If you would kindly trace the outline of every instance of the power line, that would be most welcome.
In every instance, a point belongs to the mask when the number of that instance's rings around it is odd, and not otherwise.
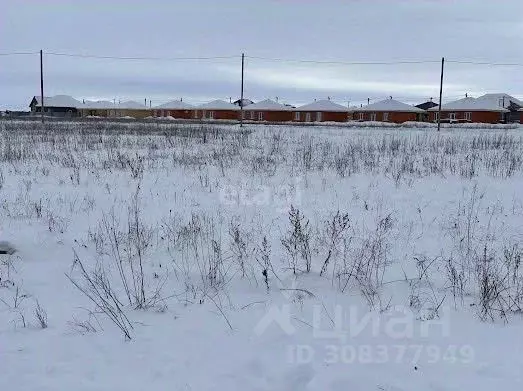
[[[0,52],[0,56],[10,56],[35,55],[39,54],[39,52],[4,52]]]
[[[237,59],[242,57],[237,55],[233,56],[221,56],[199,57],[138,57],[116,56],[108,56],[85,54],[68,53],[58,52],[44,52],[45,55],[66,57],[85,58],[101,59],[122,60],[139,60],[162,61],[199,61],[221,59]]]
[[[345,61],[333,61],[311,60],[291,59],[277,58],[273,58],[253,56],[245,56],[246,58],[253,59],[268,61],[278,62],[282,62],[305,63],[317,64],[350,65],[390,65],[413,64],[420,64],[439,63],[439,60],[414,60],[392,61],[357,61],[353,62]]]
[[[513,66],[522,67],[523,63],[503,63],[483,62],[472,61],[462,60],[449,60],[446,62],[458,64],[473,65],[495,66]]]
[[[242,55],[218,56],[184,57],[161,57],[139,56],[117,56],[88,54],[59,52],[44,52],[45,55],[67,57],[100,59],[137,61],[141,60],[158,61],[202,61],[226,59],[240,59]],[[334,65],[395,65],[426,64],[439,63],[439,60],[410,60],[388,61],[338,61],[318,60],[279,58],[246,55],[245,58],[265,61],[295,63]],[[523,63],[511,63],[465,60],[455,59],[446,61],[449,63],[468,65],[491,66],[523,67]],[[0,52],[0,56],[13,56],[38,55],[40,52]]]

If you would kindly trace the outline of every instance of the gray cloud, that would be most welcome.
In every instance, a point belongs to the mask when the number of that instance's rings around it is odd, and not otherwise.
[[[50,52],[84,53],[114,56],[190,57],[238,55],[243,52],[250,56],[259,57],[351,62],[360,61],[438,60],[444,55],[447,59],[511,63],[523,63],[523,54],[518,50],[523,32],[523,3],[519,0],[501,0],[494,2],[479,0],[399,0],[395,1],[357,0],[256,0],[193,0],[189,2],[141,1],[56,1],[20,0],[4,5],[0,23],[0,52],[44,50]],[[239,93],[240,59],[208,61],[125,61],[45,56],[46,93],[67,93],[77,97],[90,97],[134,99],[152,98],[157,103],[182,96],[197,103],[212,98],[238,97]],[[277,96],[290,103],[302,103],[330,95],[341,103],[363,103],[367,98],[394,96],[413,103],[438,94],[439,64],[363,65],[334,65],[268,61],[248,58],[246,72],[246,95],[258,99]],[[448,63],[445,81],[445,95],[448,100],[469,93],[504,91],[520,97],[523,93],[523,67],[495,67]],[[0,56],[0,107],[24,107],[39,89],[38,56],[5,57]]]

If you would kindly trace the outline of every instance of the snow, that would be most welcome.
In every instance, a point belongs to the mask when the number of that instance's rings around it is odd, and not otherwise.
[[[505,108],[509,108],[511,102],[519,106],[523,107],[523,102],[516,98],[505,93],[489,93],[491,94],[486,94],[477,98],[476,101],[486,105],[488,107],[499,107],[501,106]]]
[[[522,316],[516,312],[482,322],[474,271],[467,282],[464,296],[455,295],[447,277],[449,261],[486,253],[489,265],[509,258],[504,249],[521,252],[523,205],[522,128],[464,126],[440,131],[414,122],[402,127],[334,127],[252,126],[157,123],[47,123],[0,121],[0,238],[18,250],[14,255],[0,255],[0,390],[30,391],[35,390],[232,390],[284,391],[291,390],[371,391],[468,390],[482,391],[523,389]],[[79,260],[89,270],[103,270],[133,327],[130,342],[65,276],[80,281]],[[148,295],[161,286],[161,292],[152,306],[143,310],[128,304],[112,245],[119,242],[123,264],[137,259],[136,248],[142,242],[145,289]],[[289,268],[292,256],[281,243],[288,234],[291,205],[310,221],[311,272],[299,271],[295,275]],[[345,287],[343,283],[354,260],[366,259],[353,273],[360,274],[377,259],[384,260],[383,282],[374,294],[354,279]],[[349,227],[334,247],[329,246],[329,226],[337,212],[348,215]],[[47,312],[48,328],[42,329],[34,314],[38,304]],[[266,253],[271,264],[267,291],[263,273]],[[207,266],[216,260],[219,269],[216,278]],[[331,249],[331,256],[325,273],[320,274]],[[265,237],[270,251],[262,252]]]
[[[313,102],[297,108],[296,111],[311,111],[332,112],[348,112],[348,108],[331,101],[332,100],[320,100]]]
[[[86,102],[82,104],[77,108],[90,109],[114,109],[117,107],[113,102],[107,101],[84,101]]]
[[[76,108],[81,106],[82,102],[79,101],[70,96],[66,95],[55,95],[57,96],[45,97],[44,95],[44,105],[47,107],[57,107]],[[36,106],[39,107],[41,106],[41,96],[35,96],[36,102],[37,102]]]
[[[174,100],[158,106],[154,108],[157,109],[163,109],[184,110],[189,110],[194,108],[195,107],[185,102],[178,100]]]
[[[377,111],[392,112],[405,112],[424,113],[425,111],[416,107],[412,106],[396,100],[392,99],[388,99],[377,102],[356,109],[353,111],[360,112],[373,112]]]
[[[196,107],[197,109],[208,110],[230,110],[237,111],[241,109],[237,106],[231,103],[221,100],[216,100],[200,105]]]
[[[523,102],[520,100],[510,95],[503,93],[499,93],[495,94],[486,94],[481,96],[476,100],[484,102],[489,102],[488,104],[492,106],[499,105],[500,102],[502,102],[503,107],[507,108],[510,106],[510,102],[512,102],[519,106],[523,106]]]
[[[146,109],[148,108],[144,105],[138,102],[130,100],[131,101],[125,101],[118,104],[117,105],[116,107],[119,109]]]
[[[245,112],[246,111],[290,111],[294,109],[274,101],[270,99],[267,99],[244,107]]]
[[[443,104],[441,108],[444,111],[485,111],[504,112],[508,112],[508,110],[500,105],[500,101],[504,95],[507,99],[505,102],[505,107],[509,107],[510,101],[508,100],[509,96],[505,94],[490,94],[479,97],[480,98],[467,97],[454,101]],[[436,106],[428,111],[438,111],[440,107]]]

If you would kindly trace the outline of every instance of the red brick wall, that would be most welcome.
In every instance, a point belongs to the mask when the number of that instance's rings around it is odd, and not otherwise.
[[[347,122],[349,116],[347,112],[322,112],[321,118],[321,122]],[[307,113],[311,114],[310,115],[311,122],[317,122],[317,112],[305,112],[299,112],[300,116],[298,121],[295,118],[295,111],[292,114],[292,120],[296,122],[306,122]]]
[[[502,114],[498,112],[472,111],[471,114],[471,122],[478,123],[499,123],[502,117]],[[449,118],[450,113],[456,113],[456,120],[465,120],[465,111],[442,111],[441,115],[442,121]],[[437,112],[430,112],[430,121],[437,121]]]
[[[285,122],[292,121],[294,117],[294,113],[290,111],[248,111],[246,110],[244,115],[246,120],[259,121],[259,113],[262,112],[263,114],[263,121],[274,122]],[[251,116],[253,112],[254,116]]]
[[[156,116],[161,116],[166,117],[170,115],[172,117],[178,119],[189,119],[193,118],[194,114],[191,110],[186,110],[164,109],[156,109],[155,112]]]
[[[323,117],[323,122],[347,122],[348,118],[348,113],[346,112],[323,112],[322,118]]]
[[[188,118],[195,119],[203,119],[203,114],[205,111],[205,118],[210,119],[208,114],[212,111],[214,114],[212,119],[235,120],[239,120],[240,115],[240,111],[230,110],[203,110],[199,109],[197,110],[195,109],[190,111],[190,117]]]
[[[402,112],[388,112],[388,118],[386,122],[398,123],[402,123],[410,121],[418,121],[418,113]],[[356,111],[352,113],[352,119],[357,121],[360,120],[360,113],[364,114],[363,115],[363,121],[370,121],[372,112],[360,112]],[[384,112],[375,112],[376,116],[376,121],[384,121]],[[419,118],[421,121],[421,113]]]

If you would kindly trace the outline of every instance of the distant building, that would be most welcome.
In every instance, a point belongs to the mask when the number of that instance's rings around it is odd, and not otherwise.
[[[467,96],[464,98],[441,105],[441,121],[446,122],[462,122],[485,123],[497,123],[520,122],[520,110],[523,106],[523,102],[507,94],[499,93],[501,94],[488,94],[475,98]],[[439,108],[435,107],[429,110],[430,114],[430,120],[435,122],[438,121]]]
[[[128,101],[116,103],[108,101],[86,101],[78,106],[81,117],[93,117],[114,118],[143,119],[151,116],[152,110],[140,103],[135,101]]]
[[[192,110],[194,110],[194,106],[180,100],[175,100],[155,107],[153,113],[154,117],[171,117],[177,119],[189,119],[193,118]]]
[[[216,119],[227,120],[238,120],[239,116],[240,108],[234,104],[221,100],[214,100],[214,101],[203,104],[192,109],[192,117],[195,119],[205,119],[212,120]]]
[[[330,100],[319,100],[299,107],[294,110],[294,116],[293,120],[299,122],[347,122],[348,118],[348,107],[343,106],[333,102]]]
[[[67,95],[57,95],[50,97],[44,97],[44,114],[49,116],[64,117],[77,117],[79,114],[78,109],[82,104],[81,102]],[[35,115],[42,112],[41,96],[34,96],[31,101],[29,106],[32,114]]]
[[[282,122],[288,122],[293,120],[292,108],[269,99],[244,107],[244,119],[255,121]]]
[[[14,110],[16,111],[10,110],[5,110],[7,111],[3,112],[2,116],[7,117],[13,118],[18,117],[26,117],[31,115],[31,112],[29,111],[20,111]]]
[[[113,102],[107,101],[86,101],[81,105],[80,112],[82,117],[91,117],[114,118],[117,116],[116,110],[116,106]]]
[[[417,107],[392,99],[388,99],[358,108],[352,110],[352,119],[358,121],[374,121],[398,123],[402,123],[410,121],[422,121],[425,113],[425,111]]]

